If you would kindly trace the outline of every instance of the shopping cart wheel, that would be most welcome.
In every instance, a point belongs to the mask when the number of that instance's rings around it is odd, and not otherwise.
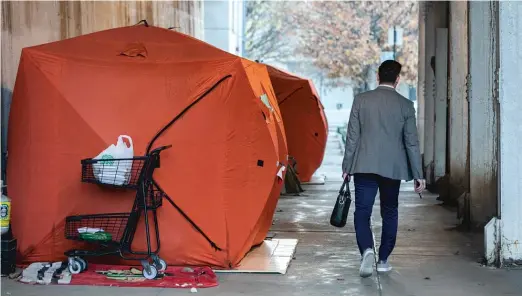
[[[77,261],[80,262],[81,266],[81,270],[82,272],[86,270],[88,266],[87,267],[87,263],[84,259],[80,258],[76,258]]]
[[[165,271],[167,269],[167,265],[166,261],[158,257],[154,260],[154,264],[159,271]]]
[[[82,263],[77,259],[73,258],[69,258],[68,268],[72,275],[73,274],[79,274],[82,270]]]
[[[143,276],[147,279],[152,280],[156,278],[158,274],[158,271],[156,267],[149,265],[148,267],[144,267],[143,272]]]

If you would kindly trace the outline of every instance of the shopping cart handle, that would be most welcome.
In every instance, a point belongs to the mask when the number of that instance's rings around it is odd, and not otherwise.
[[[167,146],[162,146],[157,148],[150,152],[152,153],[150,154],[154,153],[158,153],[164,150],[168,149],[172,147],[172,145],[165,145]]]

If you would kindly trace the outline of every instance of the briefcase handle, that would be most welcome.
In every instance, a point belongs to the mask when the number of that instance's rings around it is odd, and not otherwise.
[[[345,188],[347,188],[349,193],[349,183],[348,178],[345,178],[339,192],[339,194],[343,194],[345,190]]]

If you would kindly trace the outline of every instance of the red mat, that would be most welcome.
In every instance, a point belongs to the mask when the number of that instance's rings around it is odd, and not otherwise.
[[[218,281],[217,277],[210,267],[202,267],[192,268],[192,271],[188,271],[182,267],[168,267],[163,278],[151,280],[146,279],[140,275],[131,276],[125,279],[113,279],[109,278],[99,271],[120,270],[129,270],[134,266],[122,266],[94,264],[89,264],[87,271],[81,273],[73,276],[70,285],[106,286],[127,287],[151,287],[174,288],[206,288],[218,286]],[[141,270],[141,267],[134,267]]]

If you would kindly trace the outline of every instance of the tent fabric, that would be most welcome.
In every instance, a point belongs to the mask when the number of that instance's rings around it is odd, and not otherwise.
[[[271,84],[267,66],[262,64],[251,62],[252,61],[243,60],[248,76],[252,78],[250,81],[259,81],[258,85],[253,85],[254,93],[258,96],[267,95],[268,106],[264,105],[273,112],[267,113],[266,121],[270,123],[276,123],[271,130],[271,135],[278,148],[278,158],[284,163],[277,166],[287,166],[288,155],[287,142],[285,133],[284,124],[275,93]],[[257,233],[254,239],[254,244],[258,245],[262,243],[272,225],[272,221],[285,177],[286,171],[285,170],[278,183],[274,184],[268,200],[255,228]],[[259,77],[261,80],[255,80],[254,77]]]
[[[289,155],[293,157],[297,163],[296,168],[299,179],[304,182],[310,181],[313,175],[322,163],[325,151],[328,133],[328,125],[323,106],[321,102],[318,94],[313,84],[310,80],[293,75],[271,66],[267,66],[271,81],[276,95],[283,120],[287,139]]]
[[[22,262],[58,261],[64,258],[63,252],[81,245],[64,238],[65,216],[130,211],[136,192],[109,189],[81,182],[81,159],[93,157],[115,141],[119,134],[129,135],[133,138],[135,155],[143,155],[158,132],[184,110],[191,108],[155,139],[151,148],[172,144],[172,148],[161,153],[161,167],[155,170],[154,179],[166,193],[221,250],[215,250],[203,236],[168,202],[158,210],[161,245],[160,256],[172,265],[207,265],[219,267],[234,267],[255,244],[266,235],[273,216],[272,206],[281,187],[277,173],[286,161],[286,141],[278,107],[266,67],[261,67],[188,36],[170,30],[149,26],[132,26],[103,31],[61,41],[23,49],[12,101],[8,139],[9,156],[8,179],[13,208],[12,224]],[[132,247],[137,250],[145,250],[144,224],[139,223]]]

